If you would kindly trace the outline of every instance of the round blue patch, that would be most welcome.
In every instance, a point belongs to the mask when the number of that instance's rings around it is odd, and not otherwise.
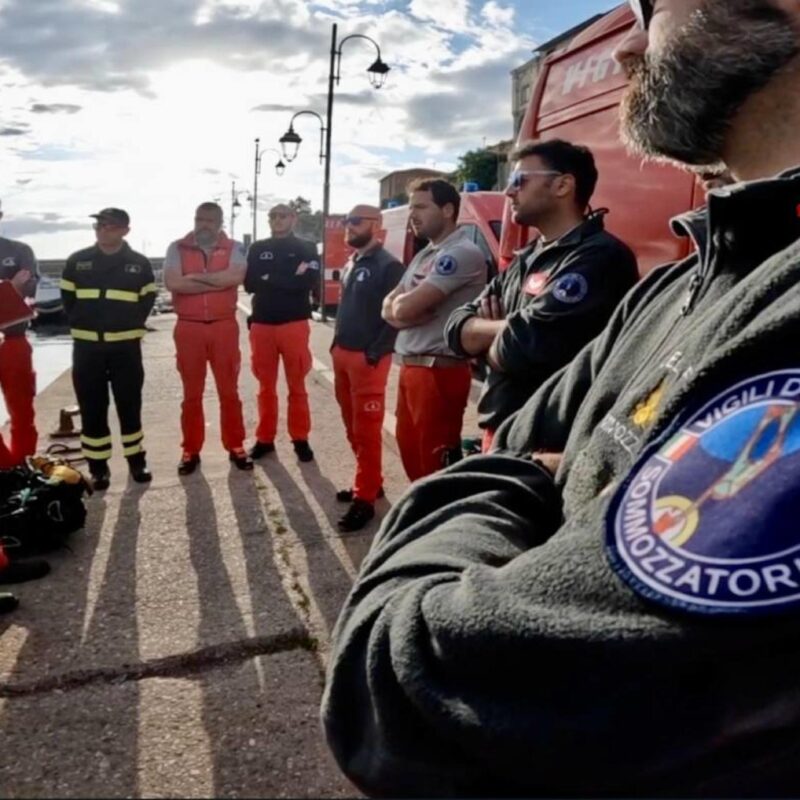
[[[437,260],[435,268],[436,273],[442,276],[450,276],[457,272],[458,268],[458,264],[455,258],[449,255],[443,255]]]
[[[575,304],[584,300],[588,294],[589,288],[587,279],[582,275],[578,273],[569,273],[558,280],[553,289],[553,296],[558,300],[564,303],[571,304]]]
[[[638,463],[611,503],[607,518],[606,548],[613,568],[638,594],[661,605],[701,614],[764,614],[798,609],[800,600],[800,370],[786,370],[753,377],[716,396],[668,438],[660,440]]]

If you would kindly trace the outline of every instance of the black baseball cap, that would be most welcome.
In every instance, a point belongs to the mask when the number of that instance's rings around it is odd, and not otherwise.
[[[104,209],[97,213],[89,216],[97,219],[100,222],[110,223],[127,227],[130,223],[130,218],[127,212],[118,208],[109,207]]]

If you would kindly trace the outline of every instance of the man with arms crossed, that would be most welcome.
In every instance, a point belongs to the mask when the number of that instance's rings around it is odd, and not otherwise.
[[[795,796],[800,785],[798,674],[800,670],[800,570],[797,529],[800,496],[800,296],[800,0],[630,0],[640,19],[616,52],[630,79],[623,106],[623,134],[636,155],[676,161],[697,170],[727,166],[738,183],[709,192],[706,241],[681,263],[653,271],[627,295],[604,331],[497,432],[494,454],[470,458],[411,489],[392,510],[376,538],[336,628],[323,711],[328,739],[340,764],[366,794],[404,796],[609,796],[756,797]],[[554,453],[555,477],[536,460],[541,449]]]
[[[460,455],[461,428],[471,383],[470,365],[466,358],[453,352],[444,340],[444,327],[451,313],[460,306],[476,297],[486,284],[487,266],[482,252],[457,225],[461,197],[453,185],[441,179],[424,179],[409,186],[410,224],[416,236],[429,240],[429,244],[415,256],[399,285],[383,302],[383,318],[399,331],[395,347],[400,367],[396,437],[406,474],[412,481],[433,473]]]
[[[222,230],[223,214],[221,207],[214,202],[204,202],[196,209],[193,230],[183,238],[170,244],[164,263],[164,284],[173,294],[173,304],[178,317],[174,332],[178,369],[182,380],[184,394],[181,419],[183,453],[177,470],[180,475],[193,473],[199,463],[205,434],[203,403],[207,366],[211,367],[220,401],[220,423],[223,447],[228,451],[230,461],[242,470],[252,470],[253,462],[244,450],[245,432],[238,386],[241,357],[239,343],[239,327],[236,319],[238,288],[245,279],[246,259],[242,244],[228,238]]]

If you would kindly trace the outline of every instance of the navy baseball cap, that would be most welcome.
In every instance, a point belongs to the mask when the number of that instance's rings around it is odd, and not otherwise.
[[[100,222],[109,223],[122,226],[129,226],[130,222],[130,218],[127,212],[118,208],[109,207],[104,209],[97,213],[89,215]]]

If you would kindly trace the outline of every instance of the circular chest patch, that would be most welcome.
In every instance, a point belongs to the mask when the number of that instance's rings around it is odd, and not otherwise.
[[[703,614],[763,614],[800,608],[800,369],[770,373],[749,379],[714,397],[670,438],[655,446],[640,460],[612,502],[607,516],[606,547],[614,571],[642,597],[666,606]]]
[[[369,269],[365,267],[360,267],[355,273],[354,277],[357,282],[364,282],[372,275]]]
[[[560,278],[555,285],[553,292],[553,296],[558,300],[564,303],[573,304],[581,302],[586,298],[589,289],[588,282],[583,275],[576,273],[570,273]]]
[[[449,276],[458,271],[458,264],[455,258],[449,255],[443,255],[437,260],[435,268],[436,273],[442,276]]]
[[[274,260],[274,253],[271,251],[263,251],[260,255],[260,260],[266,260],[270,261]]]

